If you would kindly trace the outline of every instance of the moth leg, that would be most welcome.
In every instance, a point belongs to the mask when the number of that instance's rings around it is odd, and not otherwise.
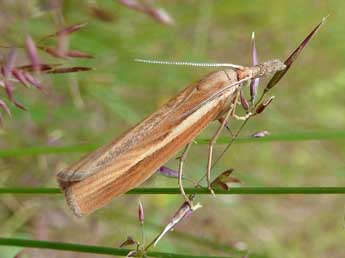
[[[238,101],[238,100],[240,96],[240,92],[238,92],[235,97],[234,103],[234,107],[233,105],[231,116],[235,118],[237,120],[247,120],[251,115],[252,117],[252,113],[250,112],[249,111],[246,115],[242,116],[237,116],[239,115],[235,114]]]
[[[234,105],[231,105],[230,109],[227,112],[222,121],[221,125],[217,128],[216,132],[211,139],[209,145],[208,155],[207,170],[206,176],[208,189],[209,189],[213,196],[215,194],[211,186],[211,174],[212,162],[213,152],[213,148],[217,140],[217,139],[225,126],[229,118],[233,113],[234,107]]]
[[[178,178],[178,183],[180,191],[183,196],[185,200],[190,206],[192,209],[193,207],[193,206],[192,202],[188,196],[186,194],[184,190],[182,181],[183,175],[183,168],[184,162],[192,144],[192,142],[191,142],[187,144],[180,157],[179,158]]]

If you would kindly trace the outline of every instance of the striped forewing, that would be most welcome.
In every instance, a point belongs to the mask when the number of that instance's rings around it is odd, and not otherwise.
[[[187,87],[176,96],[158,110],[128,131],[121,137],[98,149],[85,157],[80,161],[57,175],[58,181],[65,194],[67,201],[76,215],[88,214],[94,210],[103,206],[115,197],[139,185],[149,177],[181,148],[196,137],[200,132],[204,128],[224,110],[237,87],[233,87],[217,95],[223,88],[237,81],[237,73],[231,70],[212,72],[201,80]]]

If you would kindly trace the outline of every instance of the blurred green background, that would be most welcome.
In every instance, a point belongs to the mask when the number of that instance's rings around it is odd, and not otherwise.
[[[62,14],[66,25],[87,21],[89,26],[70,36],[70,47],[96,55],[92,60],[61,60],[65,64],[91,66],[93,71],[76,74],[46,76],[45,81],[50,90],[46,93],[18,87],[15,96],[29,109],[28,113],[12,107],[13,119],[5,118],[5,128],[0,130],[0,150],[50,145],[55,146],[104,143],[117,136],[149,114],[184,87],[212,70],[202,68],[149,65],[132,62],[134,58],[140,58],[205,62],[227,62],[246,65],[251,65],[250,40],[251,32],[255,31],[260,62],[274,58],[284,59],[324,16],[331,14],[327,21],[296,62],[286,76],[272,92],[277,98],[264,114],[250,121],[241,134],[246,135],[265,129],[272,134],[303,132],[326,132],[343,131],[345,123],[344,109],[345,97],[345,36],[344,1],[221,1],[153,1],[155,6],[163,7],[175,20],[175,26],[164,26],[146,15],[129,9],[114,1],[63,1]],[[294,196],[205,196],[198,199],[205,207],[177,227],[176,232],[165,237],[154,250],[170,252],[209,255],[225,255],[231,253],[228,248],[247,250],[254,255],[270,258],[281,257],[291,258],[308,257],[345,257],[344,236],[344,198],[340,196]],[[136,217],[138,196],[124,196],[88,217],[80,219],[74,218],[61,197],[5,195],[0,198],[0,235],[5,236],[117,246],[129,235],[139,239],[140,232]],[[214,175],[230,167],[235,168],[235,176],[243,182],[243,186],[341,186],[345,183],[344,140],[332,141],[304,141],[236,144],[214,170]],[[57,30],[57,12],[48,1],[0,1],[0,43],[22,45],[26,31],[36,40]],[[45,187],[56,187],[55,173],[80,158],[84,153],[13,156],[0,159],[0,186]],[[146,228],[148,240],[158,233],[181,203],[181,196],[153,195],[140,197],[145,207]],[[207,145],[194,145],[185,168],[188,176],[197,179],[205,172]],[[37,250],[23,250],[23,257],[103,257],[97,255]],[[144,185],[153,187],[176,186],[177,180],[154,176]],[[0,258],[13,257],[21,248],[0,247]],[[212,125],[199,137],[209,138],[216,125]],[[108,22],[95,13],[95,8],[109,14]],[[57,62],[48,56],[41,55],[48,62]],[[177,162],[173,159],[168,166],[176,168]],[[218,145],[215,153],[220,153],[224,145]],[[6,99],[3,90],[0,97]]]

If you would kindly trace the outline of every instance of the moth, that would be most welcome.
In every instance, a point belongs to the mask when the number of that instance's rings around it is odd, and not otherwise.
[[[110,202],[114,198],[141,184],[146,180],[160,167],[170,159],[181,149],[185,146],[179,164],[179,185],[181,193],[191,206],[193,205],[183,190],[182,181],[183,162],[194,138],[211,122],[217,120],[222,121],[210,142],[206,177],[209,188],[212,192],[210,185],[210,176],[213,148],[217,138],[224,127],[226,122],[231,116],[242,119],[235,114],[235,109],[239,96],[241,87],[248,81],[286,69],[284,63],[278,60],[273,60],[250,67],[231,64],[199,64],[199,66],[216,66],[222,69],[210,73],[200,80],[189,85],[155,112],[147,117],[121,136],[91,153],[73,165],[57,174],[57,181],[63,191],[68,204],[75,215],[80,216],[88,214]],[[151,61],[151,63],[168,63],[163,61]],[[173,64],[190,64],[185,62],[176,62]]]

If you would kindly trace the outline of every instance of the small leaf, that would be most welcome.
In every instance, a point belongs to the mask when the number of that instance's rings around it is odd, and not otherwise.
[[[227,184],[225,183],[240,183],[242,182],[238,179],[230,176],[234,170],[233,169],[229,169],[223,172],[213,180],[211,184],[212,188],[219,188],[225,190],[229,190],[229,188]]]

